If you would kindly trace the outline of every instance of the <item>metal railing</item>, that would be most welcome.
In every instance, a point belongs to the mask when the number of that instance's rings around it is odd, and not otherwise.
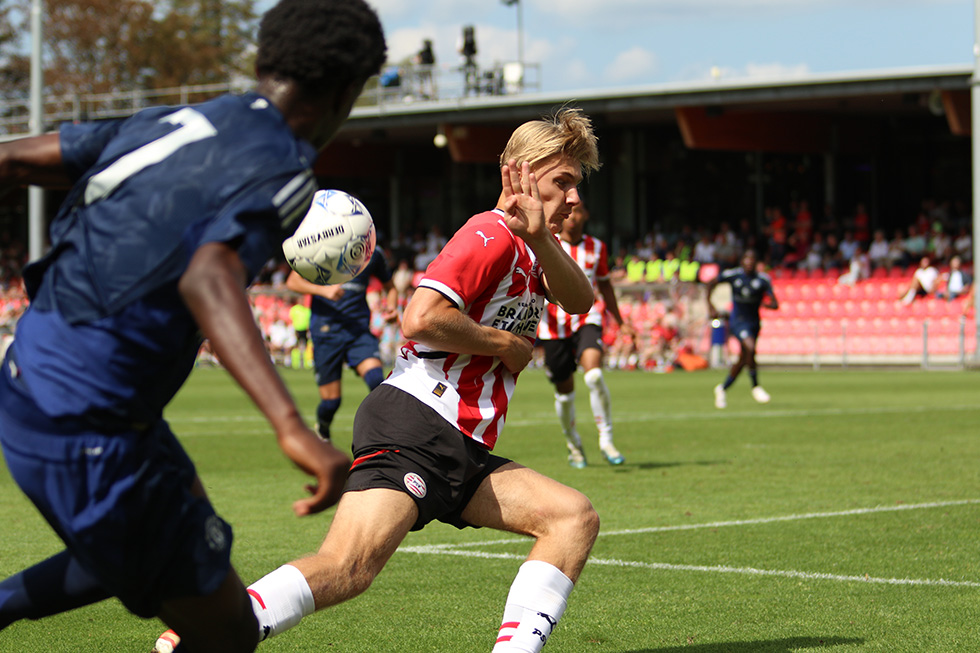
[[[406,65],[389,67],[385,73],[370,80],[356,106],[389,106],[426,102],[436,103],[468,97],[508,95],[540,90],[540,64],[519,64],[509,62],[496,64],[488,68],[439,65]],[[126,117],[145,107],[192,104],[229,92],[243,92],[251,86],[250,80],[203,85],[192,85],[158,89],[137,89],[107,93],[79,94],[44,97],[43,102],[44,129],[50,129],[65,121],[95,120]],[[0,140],[30,133],[30,100],[26,97],[0,101]]]

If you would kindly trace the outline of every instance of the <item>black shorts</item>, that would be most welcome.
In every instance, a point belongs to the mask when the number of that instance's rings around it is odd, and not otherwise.
[[[549,379],[555,384],[563,382],[572,376],[577,368],[579,355],[586,349],[593,348],[603,351],[602,338],[602,329],[597,325],[585,324],[569,338],[554,340],[541,340]]]
[[[352,451],[354,459],[344,492],[381,488],[395,489],[407,493],[417,504],[419,515],[411,530],[421,530],[429,521],[437,520],[459,528],[476,527],[462,520],[461,514],[485,478],[510,460],[495,455],[457,429],[434,410],[402,390],[383,383],[367,395],[358,409],[354,421]]]

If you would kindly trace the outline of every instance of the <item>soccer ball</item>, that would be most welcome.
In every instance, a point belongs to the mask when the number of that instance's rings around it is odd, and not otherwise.
[[[293,234],[283,242],[282,248],[287,262],[302,278],[319,285],[330,285],[343,283],[353,278],[365,268],[372,257],[376,244],[376,232],[372,217],[362,202],[341,190],[320,190],[315,193],[310,209]]]

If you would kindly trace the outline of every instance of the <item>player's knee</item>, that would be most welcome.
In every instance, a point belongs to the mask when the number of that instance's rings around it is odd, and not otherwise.
[[[382,367],[377,367],[369,370],[364,373],[363,379],[370,391],[379,386],[384,380],[384,373]]]
[[[597,367],[586,371],[583,378],[587,386],[592,390],[600,388],[604,380],[602,369]]]
[[[554,520],[554,530],[570,541],[579,540],[587,541],[590,545],[598,535],[600,523],[599,516],[588,497],[581,493],[573,490],[565,496],[561,497],[559,508]]]

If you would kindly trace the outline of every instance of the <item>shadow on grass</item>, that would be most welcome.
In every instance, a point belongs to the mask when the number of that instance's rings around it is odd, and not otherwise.
[[[815,637],[798,637],[786,639],[763,641],[730,642],[706,644],[696,644],[663,648],[630,650],[624,653],[791,653],[799,650],[816,649],[829,647],[859,645],[864,643],[863,639],[831,637],[825,638]]]
[[[653,470],[675,467],[694,466],[705,466],[728,465],[732,464],[730,460],[704,460],[702,461],[684,461],[658,462],[654,461],[631,464],[629,461],[625,464],[616,468],[626,470],[626,469]]]

